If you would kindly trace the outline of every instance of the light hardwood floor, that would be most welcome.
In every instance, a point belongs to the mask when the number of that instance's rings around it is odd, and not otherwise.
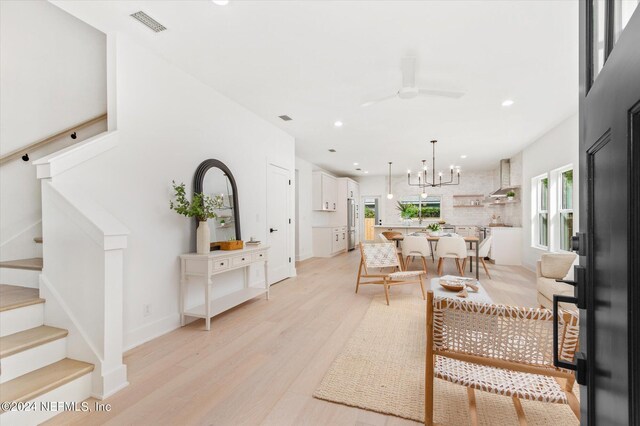
[[[419,423],[315,399],[311,396],[327,370],[363,317],[373,297],[384,292],[380,286],[362,286],[358,295],[354,294],[359,254],[355,251],[329,259],[314,258],[297,265],[298,276],[272,286],[271,300],[254,299],[213,319],[211,332],[204,331],[204,322],[200,320],[134,349],[126,354],[130,386],[103,402],[112,404],[111,412],[89,413],[65,413],[54,418],[47,424],[137,424],[279,425],[415,425]],[[480,277],[488,292],[496,302],[536,307],[534,273],[523,268],[490,265],[493,280],[488,280],[482,271]],[[391,304],[395,293],[411,293],[420,298],[418,286],[395,286],[391,291]],[[435,276],[435,265],[429,261],[429,278]],[[454,266],[446,265],[444,273],[455,273]],[[417,268],[420,263],[415,261],[412,266]]]

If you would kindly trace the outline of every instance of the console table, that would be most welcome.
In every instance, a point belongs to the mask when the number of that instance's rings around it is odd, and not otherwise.
[[[185,325],[185,316],[205,318],[206,330],[210,330],[210,321],[212,317],[264,293],[269,300],[269,288],[267,275],[268,263],[267,257],[269,246],[258,246],[240,250],[226,251],[216,251],[203,255],[192,253],[181,255],[180,305],[181,325]],[[216,299],[211,299],[214,282],[213,277],[236,269],[244,269],[244,288]],[[203,304],[190,308],[185,306],[189,278],[194,278],[200,281],[203,287]],[[264,263],[264,287],[250,287],[249,282],[249,266],[258,263]]]

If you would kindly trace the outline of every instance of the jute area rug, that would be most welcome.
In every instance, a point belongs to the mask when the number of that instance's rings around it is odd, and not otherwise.
[[[390,306],[385,305],[384,296],[374,299],[360,325],[350,338],[342,352],[334,361],[314,394],[316,398],[421,422],[424,422],[425,303],[418,295],[393,295]],[[469,408],[466,388],[437,379],[435,384],[434,421],[442,425],[457,425],[470,424]],[[475,391],[479,425],[518,425],[518,418],[511,398],[479,391]],[[529,425],[578,425],[579,423],[567,405],[522,401],[523,408]]]

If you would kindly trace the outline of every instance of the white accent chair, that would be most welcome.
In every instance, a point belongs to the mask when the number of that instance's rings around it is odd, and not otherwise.
[[[438,241],[436,252],[437,256],[439,257],[437,270],[439,276],[443,275],[442,272],[444,260],[448,258],[454,259],[460,276],[464,276],[464,271],[460,261],[466,259],[467,255],[467,248],[465,240],[462,237],[457,236],[453,237],[441,237]]]
[[[538,292],[537,299],[540,305],[552,310],[553,294],[572,296],[574,295],[574,287],[568,284],[556,282],[556,279],[574,280],[573,273],[573,267],[579,260],[576,254],[572,253],[543,253],[541,258],[537,263],[536,273],[537,277],[536,287]],[[560,303],[560,306],[569,310],[576,310],[575,305]]]
[[[424,273],[427,274],[427,267],[426,258],[432,255],[429,242],[425,236],[406,236],[403,241],[402,246],[402,255],[405,267],[408,268],[411,261],[416,257],[420,257],[422,260]]]
[[[389,303],[389,288],[394,285],[409,284],[413,283],[419,284],[422,292],[423,299],[425,299],[425,292],[422,277],[423,271],[402,271],[400,265],[400,260],[394,243],[382,243],[366,244],[360,243],[361,259],[358,272],[356,288],[355,292],[358,293],[359,285],[372,284],[384,285],[387,306]],[[390,267],[397,271],[390,273],[372,273],[369,269],[388,268]],[[362,280],[367,278],[367,282]]]
[[[479,259],[482,264],[485,271],[489,279],[492,279],[490,274],[484,258],[487,257],[491,248],[492,240],[492,236],[489,237],[483,240],[480,244],[478,249],[478,253]],[[467,257],[463,262],[463,270],[465,269],[468,258],[470,262],[473,262],[476,255],[476,249],[471,249],[467,251]]]

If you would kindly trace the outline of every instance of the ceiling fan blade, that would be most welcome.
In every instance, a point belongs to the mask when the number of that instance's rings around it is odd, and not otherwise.
[[[397,94],[392,94],[394,95],[391,95],[380,98],[367,101],[361,104],[362,107],[368,107],[375,104],[388,100],[393,99],[397,97]]]
[[[463,92],[447,91],[443,90],[421,89],[419,89],[419,94],[425,96],[432,96],[452,98],[458,99],[465,95]]]
[[[402,82],[402,88],[415,87],[416,61],[416,57],[405,57],[401,59]]]

